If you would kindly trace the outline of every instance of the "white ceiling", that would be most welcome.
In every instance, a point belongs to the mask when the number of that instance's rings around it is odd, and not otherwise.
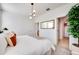
[[[1,5],[3,10],[5,11],[12,12],[17,14],[21,14],[24,15],[29,16],[29,15],[31,11],[31,7],[30,3],[2,3]],[[36,16],[42,15],[47,12],[49,12],[45,10],[48,8],[50,8],[52,10],[63,5],[65,5],[65,3],[36,3],[34,4],[34,8],[36,11]]]

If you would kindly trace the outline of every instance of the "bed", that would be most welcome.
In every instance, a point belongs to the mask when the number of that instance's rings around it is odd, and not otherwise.
[[[25,35],[21,36],[17,36],[17,43],[15,47],[7,47],[5,54],[6,55],[44,55],[47,54],[45,55],[51,54],[51,42],[50,41],[46,39],[42,40],[39,40],[35,38]]]

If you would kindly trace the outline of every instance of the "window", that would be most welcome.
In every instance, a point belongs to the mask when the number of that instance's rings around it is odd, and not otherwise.
[[[54,20],[50,20],[52,21],[45,21],[40,23],[40,25],[41,27],[39,28],[44,29],[54,29]]]

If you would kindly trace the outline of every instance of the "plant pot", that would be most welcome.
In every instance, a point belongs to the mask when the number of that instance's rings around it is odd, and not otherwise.
[[[79,48],[78,44],[72,44],[71,49],[72,54],[75,55],[79,55]]]
[[[76,43],[72,44],[73,45],[77,47],[79,47],[79,44],[74,44]]]

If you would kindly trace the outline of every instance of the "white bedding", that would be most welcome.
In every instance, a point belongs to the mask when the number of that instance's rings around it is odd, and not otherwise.
[[[36,55],[45,54],[49,49],[50,51],[51,45],[51,44],[49,40],[44,40],[46,39],[42,40],[38,40],[29,36],[25,36],[27,35],[23,36],[18,36],[17,39],[17,45],[14,47],[7,47],[7,49],[5,55]]]

